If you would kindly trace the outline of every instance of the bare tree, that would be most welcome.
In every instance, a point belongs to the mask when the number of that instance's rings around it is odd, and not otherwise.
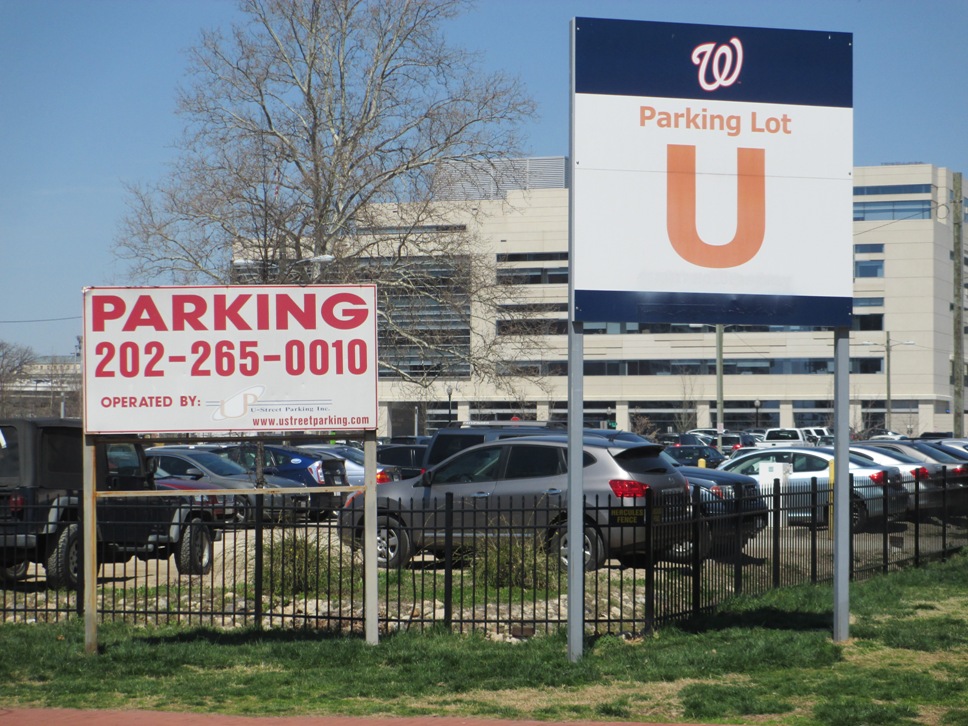
[[[23,402],[18,403],[14,400],[15,396],[19,398],[28,369],[36,360],[37,356],[31,347],[0,341],[0,416],[6,416],[23,413],[21,409]]]
[[[494,162],[519,154],[518,125],[534,113],[534,105],[514,78],[481,70],[478,57],[445,43],[441,26],[464,9],[464,0],[240,0],[246,21],[226,34],[208,31],[191,53],[190,84],[180,95],[178,109],[187,122],[178,160],[162,182],[129,186],[129,208],[115,249],[139,281],[247,283],[377,282],[380,296],[381,365],[385,373],[426,386],[437,378],[456,375],[497,376],[499,358],[508,354],[508,340],[496,341],[494,334],[498,306],[510,293],[496,282],[493,259],[485,259],[468,219],[472,208],[449,195],[466,170],[498,176],[514,168]],[[323,268],[319,261],[336,258]]]

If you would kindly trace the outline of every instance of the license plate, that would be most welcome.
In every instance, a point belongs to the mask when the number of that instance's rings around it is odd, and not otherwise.
[[[646,507],[624,507],[620,508],[612,508],[609,512],[609,521],[612,526],[637,526],[645,523],[646,511]],[[657,522],[661,520],[662,514],[662,507],[655,507],[653,510],[653,522]]]

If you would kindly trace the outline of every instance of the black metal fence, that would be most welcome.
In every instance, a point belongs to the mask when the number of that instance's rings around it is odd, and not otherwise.
[[[177,507],[161,507],[147,499],[118,499],[97,512],[100,534],[97,603],[100,620],[158,624],[175,622],[229,628],[243,626],[315,628],[349,632],[364,631],[361,529],[347,515],[314,517],[303,505],[291,507],[281,500],[268,507],[260,494],[248,520],[240,522],[222,498],[180,491]],[[673,521],[663,518],[655,503],[606,498],[587,500],[585,600],[586,628],[595,632],[640,632],[695,615],[737,595],[832,579],[831,492],[814,481],[809,490],[790,493],[775,482],[772,490],[731,498],[721,491],[693,489],[691,511]],[[474,503],[448,496],[381,507],[379,551],[383,561],[378,580],[380,625],[383,632],[442,625],[459,632],[482,631],[516,637],[558,630],[567,618],[567,580],[563,562],[565,522],[559,498],[520,505],[520,500],[493,498]],[[80,530],[78,510],[64,510],[62,520],[54,520],[49,507],[34,513],[27,502],[6,502],[0,516],[3,567],[0,571],[0,610],[5,621],[55,621],[77,616],[81,606]],[[946,556],[968,544],[968,488],[946,484],[928,508],[921,483],[915,481],[906,512],[891,516],[867,516],[851,537],[851,576],[861,578]],[[881,511],[889,511],[886,487]],[[39,529],[35,520],[42,515],[48,519]]]

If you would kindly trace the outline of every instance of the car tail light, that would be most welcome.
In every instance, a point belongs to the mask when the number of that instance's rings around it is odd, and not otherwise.
[[[731,447],[733,451],[735,451],[743,447],[741,443],[736,443]]]
[[[389,473],[385,470],[377,470],[376,481],[377,484],[390,483],[392,479]]]
[[[869,476],[871,482],[879,486],[884,486],[887,482],[887,475],[885,471],[877,471]]]
[[[925,480],[929,478],[929,474],[928,470],[924,467],[917,467],[911,472],[914,477],[919,480]]]
[[[614,494],[618,497],[623,498],[627,498],[644,497],[650,488],[648,484],[634,480],[610,480],[609,485]]]
[[[20,495],[15,495],[8,498],[8,507],[11,514],[18,514],[22,513],[26,505],[26,500],[24,496]]]
[[[320,460],[316,460],[311,464],[309,468],[312,475],[320,485],[325,485],[325,475],[323,469],[322,463]]]
[[[725,495],[721,487],[717,485],[710,486],[710,492],[720,499],[725,499]]]

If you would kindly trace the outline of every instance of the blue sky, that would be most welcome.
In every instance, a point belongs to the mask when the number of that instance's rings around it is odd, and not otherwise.
[[[71,353],[80,328],[81,291],[84,286],[130,284],[111,252],[125,208],[124,183],[159,180],[181,127],[174,113],[175,89],[184,79],[185,49],[196,43],[202,28],[227,27],[237,14],[235,0],[0,0],[0,340],[29,345],[42,355]],[[476,8],[447,27],[453,42],[485,52],[487,64],[519,75],[538,102],[541,117],[527,129],[533,156],[565,155],[568,147],[568,20],[580,16],[837,31],[854,33],[855,165],[922,161],[968,173],[968,145],[963,128],[968,109],[962,36],[968,24],[968,0],[494,0],[479,0]]]

